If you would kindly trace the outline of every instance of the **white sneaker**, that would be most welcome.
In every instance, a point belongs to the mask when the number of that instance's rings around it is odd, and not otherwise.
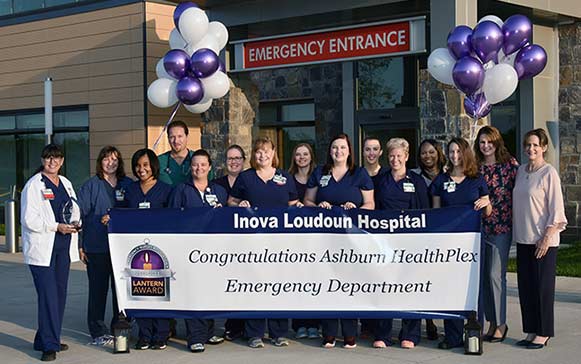
[[[113,339],[107,335],[103,335],[92,340],[91,345],[100,346],[105,346],[110,345],[113,343]]]

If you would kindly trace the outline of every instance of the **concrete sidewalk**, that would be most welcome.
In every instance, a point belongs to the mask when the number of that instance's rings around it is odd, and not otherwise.
[[[171,340],[166,351],[142,351],[132,350],[130,354],[112,355],[110,348],[88,346],[90,339],[86,325],[87,285],[86,272],[82,264],[74,263],[70,273],[68,298],[62,335],[62,340],[70,345],[69,351],[58,354],[57,363],[129,363],[160,362],[171,363],[194,362],[234,363],[238,364],[253,363],[300,363],[306,361],[314,363],[400,363],[404,364],[415,363],[445,364],[466,363],[581,364],[581,279],[558,277],[557,282],[556,313],[556,337],[549,342],[549,346],[541,350],[528,350],[514,346],[514,342],[523,338],[515,275],[509,273],[508,318],[509,332],[505,343],[485,344],[483,357],[463,356],[463,349],[444,351],[436,348],[437,341],[428,341],[424,338],[419,346],[412,350],[404,350],[396,346],[384,350],[372,349],[370,340],[359,340],[357,350],[347,350],[339,347],[329,350],[321,349],[318,341],[292,341],[290,347],[278,349],[268,343],[264,349],[249,349],[244,341],[228,342],[218,346],[207,346],[205,354],[193,354],[187,350],[183,339]],[[0,363],[39,363],[40,353],[33,350],[32,346],[36,325],[36,295],[29,269],[23,262],[22,254],[5,254],[4,246],[0,245],[0,274],[3,278],[0,285]],[[178,328],[181,338],[185,335],[182,319]],[[436,321],[441,335],[443,331],[442,321]],[[217,326],[220,334],[223,321],[219,321]]]

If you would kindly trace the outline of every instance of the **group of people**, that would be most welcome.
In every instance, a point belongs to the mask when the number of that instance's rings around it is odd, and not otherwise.
[[[393,138],[385,143],[389,166],[381,166],[382,141],[369,137],[363,141],[363,166],[357,166],[350,138],[343,133],[331,139],[323,166],[316,166],[313,150],[309,144],[302,143],[295,146],[289,172],[280,168],[275,143],[265,136],[255,140],[250,155],[250,168],[243,171],[246,155],[242,147],[233,144],[226,151],[226,175],[211,181],[212,158],[206,150],[190,151],[187,147],[188,125],[174,120],[167,128],[171,151],[158,156],[152,150],[140,149],[132,155],[131,168],[135,181],[126,176],[123,159],[117,147],[107,146],[100,151],[96,164],[96,175],[82,185],[77,196],[70,182],[58,173],[64,162],[63,148],[54,144],[47,145],[42,152],[42,165],[27,183],[22,193],[22,232],[25,261],[30,267],[38,296],[38,328],[33,347],[43,352],[41,360],[55,360],[57,352],[68,349],[60,340],[70,262],[81,259],[86,265],[89,284],[88,325],[95,346],[111,343],[110,329],[104,321],[108,289],[112,288],[113,317],[111,327],[119,318],[107,237],[108,209],[115,207],[144,208],[218,208],[228,206],[268,208],[295,206],[299,207],[383,210],[420,209],[467,205],[482,212],[482,241],[484,253],[481,296],[488,329],[484,339],[492,343],[504,341],[508,331],[506,319],[506,273],[510,244],[516,241],[519,293],[525,338],[516,344],[530,348],[542,348],[554,334],[553,319],[556,255],[560,233],[567,225],[558,172],[544,160],[549,141],[543,129],[530,130],[524,137],[524,147],[529,163],[521,165],[508,153],[499,131],[491,126],[481,127],[473,149],[464,138],[451,138],[445,152],[436,140],[424,140],[419,147],[418,169],[408,170],[409,144],[405,139]],[[187,319],[186,323],[188,348],[195,353],[205,351],[205,345],[246,337],[251,348],[264,347],[263,337],[267,329],[272,343],[279,347],[288,346],[288,319],[227,319],[223,338],[214,334],[214,321],[205,319]],[[351,349],[357,346],[358,321],[354,319],[293,319],[295,338],[320,339],[322,330],[322,347],[334,348],[341,327],[344,348]],[[140,318],[137,349],[164,349],[170,334],[170,319]],[[385,348],[392,345],[392,319],[362,320],[362,328],[373,337],[373,348]],[[398,337],[401,348],[413,349],[420,341],[421,319],[404,319]],[[437,347],[447,349],[462,346],[463,320],[444,320],[445,336]],[[78,201],[83,213],[82,238],[77,246],[78,227],[62,219],[62,207],[71,199]],[[437,339],[437,327],[427,319],[428,338]]]

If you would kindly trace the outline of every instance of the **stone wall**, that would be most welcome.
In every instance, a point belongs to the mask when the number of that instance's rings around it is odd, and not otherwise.
[[[560,72],[559,93],[559,123],[560,145],[560,174],[563,186],[568,226],[567,230],[562,234],[563,238],[579,240],[579,230],[581,218],[579,208],[581,201],[581,166],[580,162],[581,144],[581,21],[576,23],[559,27],[559,68]]]

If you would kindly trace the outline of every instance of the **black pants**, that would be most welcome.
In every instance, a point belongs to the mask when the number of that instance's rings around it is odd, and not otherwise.
[[[557,250],[556,246],[549,248],[545,256],[539,260],[535,258],[536,245],[521,244],[517,244],[517,276],[523,328],[523,331],[528,334],[533,334],[550,337],[554,336],[554,302]]]
[[[89,284],[89,293],[87,315],[88,328],[92,338],[96,338],[111,333],[104,321],[108,292],[110,286],[112,291],[112,300],[113,316],[111,322],[111,326],[118,321],[119,313],[110,256],[110,253],[86,253],[88,259],[87,266],[87,273]]]
[[[225,331],[227,332],[236,333],[240,333],[244,334],[245,326],[245,320],[243,319],[236,319],[230,318],[226,320],[225,325]]]
[[[202,344],[206,343],[208,339],[214,336],[214,325],[215,323],[213,319],[205,319],[195,318],[193,319],[188,319],[184,320],[186,325],[188,346],[196,343],[200,343]]]

